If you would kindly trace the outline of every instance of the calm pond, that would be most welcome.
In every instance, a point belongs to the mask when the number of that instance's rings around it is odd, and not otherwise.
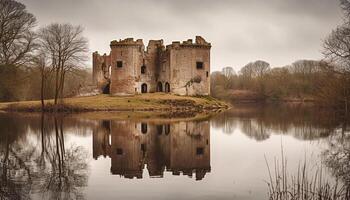
[[[177,120],[166,118],[130,118],[126,120],[104,118],[100,112],[95,119],[92,114],[57,116],[34,114],[12,114],[0,113],[0,199],[143,199],[202,199],[236,199],[245,200],[268,199],[268,188],[266,182],[269,178],[265,156],[270,167],[274,168],[275,160],[281,159],[281,151],[283,150],[289,173],[294,173],[303,161],[307,160],[308,170],[313,171],[321,166],[327,178],[334,181],[337,176],[342,182],[349,183],[350,163],[350,135],[346,123],[334,117],[332,113],[306,106],[241,106],[209,118],[193,120],[187,119]],[[118,116],[118,113],[108,114]]]

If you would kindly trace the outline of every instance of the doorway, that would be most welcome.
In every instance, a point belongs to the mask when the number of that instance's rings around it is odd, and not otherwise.
[[[141,86],[141,93],[147,93],[147,84],[145,83],[144,82]]]
[[[157,92],[163,92],[163,86],[161,82],[158,82],[157,85]]]
[[[167,81],[165,84],[165,92],[168,93],[170,92],[170,85]]]

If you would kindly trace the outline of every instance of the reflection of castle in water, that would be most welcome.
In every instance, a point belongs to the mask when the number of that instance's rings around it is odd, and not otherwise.
[[[192,177],[194,172],[197,181],[205,177],[206,172],[210,172],[210,129],[208,121],[196,122],[179,122],[168,124],[147,123],[128,121],[103,121],[101,126],[94,130],[93,137],[93,156],[95,160],[101,155],[111,157],[111,173],[123,176],[126,178],[142,178],[143,169],[146,164],[150,177],[163,177],[164,170],[171,171],[173,175],[180,175],[181,171],[185,175]]]

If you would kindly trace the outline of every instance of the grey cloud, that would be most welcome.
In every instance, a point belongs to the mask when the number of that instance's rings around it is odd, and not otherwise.
[[[38,19],[41,26],[53,22],[68,22],[83,25],[85,29],[85,34],[89,38],[91,51],[109,52],[109,40],[128,37],[143,38],[145,43],[150,39],[164,39],[166,43],[176,40],[184,40],[188,38],[192,38],[196,35],[202,35],[213,45],[212,54],[212,70],[218,70],[226,66],[233,66],[237,70],[245,64],[256,59],[263,59],[269,62],[274,66],[282,66],[290,63],[297,59],[307,58],[312,59],[321,59],[321,40],[342,21],[338,0],[126,0],[21,0]]]

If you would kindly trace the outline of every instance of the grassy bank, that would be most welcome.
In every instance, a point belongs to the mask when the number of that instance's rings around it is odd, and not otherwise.
[[[200,97],[196,97],[180,96],[162,93],[149,93],[145,94],[123,97],[119,96],[101,95],[86,97],[65,98],[59,106],[55,107],[53,104],[53,100],[46,100],[45,103],[46,104],[45,111],[52,111],[56,110],[64,112],[105,111],[160,111],[181,112],[185,111],[192,112],[194,111],[199,112],[209,110],[213,110],[224,109],[228,107],[228,105],[220,101],[208,96]],[[0,103],[0,110],[9,111],[25,111],[30,112],[41,111],[41,101],[24,101],[20,102]]]

